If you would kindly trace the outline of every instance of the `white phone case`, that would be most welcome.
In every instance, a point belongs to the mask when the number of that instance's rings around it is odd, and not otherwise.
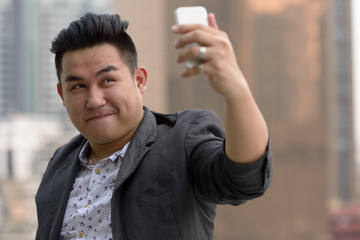
[[[180,7],[175,10],[175,19],[176,23],[180,25],[183,24],[202,24],[208,26],[208,16],[206,8],[205,8],[201,6],[193,6],[191,7]],[[198,60],[196,59],[190,59],[185,62],[185,64],[187,68],[191,68],[198,64]]]
[[[201,6],[194,6],[192,7],[180,7],[175,10],[175,19],[177,24],[202,24],[208,26],[207,9]]]

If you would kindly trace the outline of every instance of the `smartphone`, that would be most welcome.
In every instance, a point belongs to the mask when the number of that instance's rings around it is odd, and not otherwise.
[[[208,26],[208,14],[206,8],[202,6],[193,6],[189,7],[180,7],[175,10],[175,18],[176,24],[202,24]],[[185,62],[186,68],[190,68],[194,67],[198,63],[197,59],[190,59]],[[193,44],[189,44],[187,45],[191,45]]]
[[[202,6],[194,6],[190,7],[180,7],[175,10],[175,20],[177,24],[202,24],[208,26],[208,16],[206,8]]]

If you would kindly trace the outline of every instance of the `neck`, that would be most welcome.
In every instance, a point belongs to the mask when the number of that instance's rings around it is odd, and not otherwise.
[[[120,139],[109,143],[101,144],[94,143],[89,141],[91,148],[89,155],[90,160],[93,165],[97,164],[99,161],[105,158],[110,156],[117,151],[121,150],[131,139],[133,135],[132,133],[130,136],[123,138]]]

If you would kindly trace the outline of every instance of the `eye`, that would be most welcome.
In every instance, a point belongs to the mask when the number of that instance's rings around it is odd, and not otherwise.
[[[110,78],[106,78],[104,81],[104,83],[114,82],[114,80]]]
[[[76,84],[78,85],[74,85],[72,88],[72,89],[76,89],[85,88],[85,85],[83,84]]]

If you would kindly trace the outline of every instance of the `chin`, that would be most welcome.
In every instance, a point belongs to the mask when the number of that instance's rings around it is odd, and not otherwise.
[[[88,140],[93,143],[95,144],[102,145],[109,144],[117,141],[118,139],[119,138],[111,137],[107,137],[101,136],[103,137],[93,137],[89,139]]]

